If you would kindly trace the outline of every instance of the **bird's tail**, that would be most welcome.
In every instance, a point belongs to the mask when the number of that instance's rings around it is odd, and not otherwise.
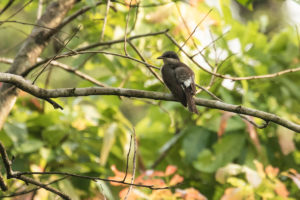
[[[193,96],[190,91],[186,91],[185,93],[186,93],[187,106],[189,111],[195,113],[195,114],[199,114],[198,110],[197,109],[195,101],[193,97]]]

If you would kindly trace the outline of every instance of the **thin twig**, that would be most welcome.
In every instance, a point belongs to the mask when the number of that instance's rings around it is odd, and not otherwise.
[[[107,46],[124,42],[124,39],[117,39],[119,40],[114,40],[106,42],[102,42],[89,45],[85,47],[79,48],[74,50],[75,52],[79,52],[82,51],[87,50],[98,47],[99,46]],[[156,36],[157,35],[163,34],[169,31],[168,30],[167,28],[166,30],[153,33],[149,33],[143,34],[138,35],[127,38],[128,41],[144,37]],[[20,75],[25,76],[27,76],[32,70],[41,65],[47,62],[48,62],[49,59],[51,59],[51,58],[47,58],[42,61],[40,61],[34,65],[30,67]],[[94,55],[92,52],[91,55]],[[158,67],[157,69],[159,69]]]
[[[215,45],[215,42],[222,38],[228,33],[229,33],[229,30],[223,33],[223,34],[219,36],[215,39],[213,40],[205,46],[203,47],[201,51],[196,53],[197,54],[192,55],[192,57],[193,57],[199,54],[202,55],[202,52],[206,49],[211,45],[213,45],[211,44]]]
[[[1,141],[0,142],[0,152],[6,171],[8,180],[9,179],[18,179],[24,181],[25,183],[29,183],[40,187],[52,192],[58,195],[62,198],[68,200],[70,200],[70,197],[59,191],[47,185],[37,181],[31,178],[29,178],[18,173],[13,171],[11,165],[12,162],[9,159],[5,148]]]
[[[130,0],[129,8],[128,13],[126,19],[125,31],[124,38],[124,52],[126,56],[128,55],[127,50],[126,46],[127,48],[127,32],[130,15],[130,12],[132,0]]]
[[[18,9],[11,15],[7,18],[6,18],[5,22],[6,21],[12,18],[20,12],[31,3],[33,2],[33,0],[29,0],[28,2],[23,5],[23,6]]]
[[[39,77],[46,69],[53,59],[54,60],[58,55],[59,57],[60,52],[62,52],[62,51],[68,44],[78,32],[80,29],[78,28],[74,33],[64,45],[54,57],[51,57],[53,58],[49,60],[42,68],[42,69],[37,75],[33,81],[32,84],[34,84]],[[75,53],[77,52],[72,52]]]
[[[169,117],[171,122],[170,127],[174,127],[175,123],[174,117],[172,116],[171,112],[170,112],[161,105],[161,102],[155,102],[147,100],[140,100],[148,104],[158,106],[161,110],[162,111],[166,113]]]
[[[125,200],[127,200],[133,187],[133,185],[132,185],[134,182],[136,170],[136,161],[137,147],[137,143],[135,130],[134,126],[132,131],[133,139],[134,146],[133,159],[133,170],[131,180],[130,184],[131,182],[131,184],[128,189],[127,193],[124,199]],[[132,137],[131,138],[132,140]]]
[[[124,42],[124,38],[116,40],[115,40],[104,42],[99,42],[89,45],[88,46],[76,49],[76,51],[80,51],[87,50],[101,46],[107,46],[115,44],[122,43]],[[128,41],[141,38],[146,37],[154,36],[164,34],[169,31],[169,29],[165,29],[165,30],[157,32],[151,33],[142,34],[134,36],[127,38],[127,42]]]
[[[266,120],[262,119],[266,122],[264,124],[260,125],[257,124],[251,120],[247,117],[243,115],[239,114],[236,115],[240,116],[243,119],[247,121],[254,126],[260,129],[262,129],[266,128],[269,124],[269,120]],[[195,85],[199,88],[200,88],[206,92],[214,99],[219,101],[224,102],[224,101],[209,91],[208,89],[197,84]]]
[[[181,12],[180,9],[176,3],[176,5],[177,9],[182,21],[183,21],[183,23],[187,31],[188,31],[189,36],[188,40],[190,37],[192,40],[192,42],[194,46],[198,51],[198,52],[210,67],[212,68],[214,67],[210,65],[206,58],[201,52],[199,48],[199,45],[196,44],[196,42],[192,36],[193,34],[193,32],[191,32],[186,21]],[[166,36],[175,44],[176,43],[177,43],[176,46],[180,49],[177,51],[181,51],[180,50],[187,55],[187,53],[183,50],[182,46],[181,46],[169,35]],[[194,56],[190,56],[189,59],[192,59],[193,57]],[[196,30],[197,26],[194,28],[194,32]],[[199,65],[200,66],[196,65],[201,68],[203,67]]]
[[[193,35],[196,31],[199,25],[203,22],[213,9],[211,8],[206,14],[195,27],[193,31],[189,34],[189,36],[185,41],[181,47],[180,47],[178,51],[179,51],[184,47],[187,42]],[[177,7],[179,10],[179,11],[181,10]]]
[[[80,178],[87,179],[95,181],[102,181],[118,183],[126,185],[134,185],[132,186],[147,188],[153,190],[162,190],[174,188],[178,186],[180,184],[172,185],[174,186],[161,187],[157,187],[154,185],[135,184],[133,182],[133,184],[126,182],[125,182],[122,180],[118,180],[110,179],[95,177],[81,175],[69,173],[63,172],[19,172],[15,174],[17,175],[15,176],[30,175],[62,175],[74,177]]]
[[[215,43],[213,43],[213,48],[215,52],[215,65],[213,71],[215,73],[217,73],[219,65],[218,64],[219,60],[217,55],[217,51]],[[209,90],[212,86],[215,80],[216,76],[214,75],[212,75],[209,83],[206,87],[207,90]],[[210,35],[213,42],[213,36],[210,30],[209,31]]]
[[[71,200],[71,198],[67,195],[61,192],[56,189],[51,187],[46,184],[44,184],[33,179],[28,177],[24,176],[18,174],[18,175],[12,177],[23,181],[26,183],[29,183],[40,187],[53,193],[58,195],[59,196],[63,199],[67,200]]]
[[[140,2],[138,1],[136,5],[136,9],[135,18],[132,26],[129,32],[129,35],[135,28],[138,20],[139,10],[140,6],[139,8]]]
[[[0,21],[0,25],[6,23],[13,23],[25,25],[33,26],[42,28],[50,30],[56,30],[56,28],[50,28],[42,25],[31,23],[19,21],[13,20],[3,20],[5,21]]]
[[[97,2],[93,5],[84,7],[79,10],[73,14],[64,19],[56,28],[51,29],[51,31],[47,34],[50,36],[55,35],[58,31],[59,33],[59,31],[64,33],[66,32],[61,31],[62,28],[74,20],[78,18],[78,16],[82,15],[88,11],[93,8],[95,8],[95,6],[98,6],[102,4],[103,2],[104,1],[99,1]],[[67,34],[70,35],[67,33],[65,34]]]
[[[160,3],[156,4],[152,3],[153,4],[138,5],[131,5],[131,7],[138,7],[136,6],[145,7],[157,7],[162,6],[173,3],[174,2],[166,2],[164,3]],[[111,1],[113,2],[121,4],[125,6],[129,6],[130,5],[125,2],[114,0]]]
[[[92,83],[101,87],[108,87],[108,85],[103,83],[88,75],[78,70],[73,68],[70,66],[66,64],[55,61],[51,61],[51,63],[49,63],[55,67],[60,68],[66,71],[76,75],[77,76]],[[2,63],[11,64],[13,63],[13,59],[6,58],[2,57],[0,57],[0,62]],[[38,58],[38,61],[42,61],[42,59],[40,58]]]
[[[53,69],[54,68],[50,68],[45,81],[45,89],[47,89],[50,83],[51,73],[52,75]],[[44,114],[45,110],[45,101],[43,101],[42,104],[42,111]]]
[[[108,85],[99,81],[92,77],[78,70],[72,68],[72,67],[62,63],[56,61],[52,61],[50,64],[54,66],[62,69],[69,72],[74,74],[81,78],[101,87],[108,87]]]
[[[188,54],[185,50],[181,49],[182,52],[195,64],[200,68],[206,72],[210,74],[220,78],[227,79],[235,81],[247,80],[260,79],[268,78],[272,78],[285,74],[293,72],[297,72],[300,71],[300,67],[289,69],[274,73],[270,74],[256,76],[240,77],[233,77],[225,75],[219,74],[220,73],[215,73],[201,66],[193,57]],[[165,34],[179,49],[180,47],[180,46],[176,41],[170,34],[166,33]]]
[[[129,163],[129,159],[131,150],[132,142],[132,135],[130,135],[130,140],[128,152],[127,151],[126,164],[125,175],[123,179],[124,183],[125,182],[128,174]]]
[[[0,12],[0,16],[1,15],[13,4],[15,0],[9,0],[7,3]]]
[[[100,42],[103,41],[105,30],[107,22],[107,20],[109,12],[110,4],[110,0],[107,0],[105,15],[104,17],[102,29],[100,37]]]
[[[18,192],[8,195],[4,195],[0,196],[0,198],[3,198],[12,197],[24,195],[29,193],[34,192],[42,188],[38,186],[38,187],[28,190],[23,190],[25,191]],[[64,176],[64,177],[57,179],[46,184],[46,185],[50,185],[54,183],[56,183],[69,177],[70,176]]]
[[[128,56],[116,53],[103,51],[77,51],[76,53],[72,52],[68,52],[61,54],[57,56],[55,56],[55,59],[59,59],[76,55],[83,54],[92,54],[97,53],[101,54],[117,56],[120,57],[135,61],[136,62],[146,65],[152,68],[160,70],[160,68],[150,64],[137,59],[130,56]],[[47,62],[51,59],[54,60],[53,57],[43,60],[45,61],[42,62]]]
[[[57,52],[55,49],[55,53],[58,53],[60,49],[64,47],[66,49],[70,51],[77,52],[72,49],[66,46],[65,45],[64,41],[63,41],[57,36],[53,36],[52,39],[56,41],[54,42],[57,42],[60,48],[57,49]],[[76,30],[78,30],[77,28]],[[75,35],[74,37],[76,37]]]
[[[138,55],[142,61],[146,63],[146,61],[142,54],[140,52],[131,41],[128,41],[128,42],[133,49]],[[163,81],[159,75],[154,71],[153,70],[151,67],[152,66],[146,65],[145,65],[152,74],[162,83],[163,83]]]

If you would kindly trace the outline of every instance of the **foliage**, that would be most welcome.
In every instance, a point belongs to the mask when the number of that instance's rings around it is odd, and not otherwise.
[[[55,99],[64,107],[64,111],[54,110],[48,103],[44,103],[22,92],[0,135],[0,139],[9,151],[9,156],[14,157],[13,168],[19,171],[58,171],[121,180],[124,174],[132,129],[134,126],[138,142],[136,183],[162,187],[179,184],[175,189],[157,190],[135,187],[132,199],[174,199],[178,198],[189,199],[300,199],[300,136],[291,131],[273,124],[264,129],[256,129],[236,115],[229,115],[222,111],[198,107],[201,114],[197,116],[191,114],[178,103],[135,99],[112,96],[98,96]],[[298,67],[300,55],[297,32],[294,26],[286,25],[265,33],[269,24],[258,18],[243,23],[234,18],[229,5],[230,1],[220,1],[219,9],[214,9],[198,28],[193,37],[199,49],[205,47],[203,54],[212,67],[218,66],[218,73],[238,77],[263,75]],[[270,78],[233,81],[217,78],[209,90],[226,102],[249,107],[273,113],[300,124],[300,115],[299,72]],[[192,6],[182,2],[170,3],[163,1],[155,1],[159,6],[148,6],[154,2],[146,0],[142,1],[137,13],[137,7],[131,7],[128,31],[128,36],[170,29],[169,33],[181,44],[187,39],[197,23],[207,14],[210,8],[204,1],[191,1]],[[141,64],[120,57],[95,54],[90,59],[90,55],[81,55],[60,60],[110,86],[167,92],[166,88]],[[77,19],[57,35],[66,41],[74,29],[80,27],[79,33],[71,41],[67,48],[73,49],[91,44],[99,41],[105,10],[105,3]],[[74,199],[90,199],[99,197],[104,193],[110,200],[126,196],[127,188],[106,182],[97,182],[76,178],[68,178],[52,186],[67,193]],[[159,66],[163,63],[154,59],[165,50],[177,50],[174,44],[163,35],[144,37],[132,41],[149,63]],[[103,41],[107,41],[123,38],[129,7],[114,0],[109,14]],[[17,52],[20,42],[27,37],[14,30],[19,29],[29,35],[31,27],[15,24],[3,24],[0,31],[1,43],[1,56],[12,57]],[[53,68],[51,74],[50,88],[71,87],[89,87],[94,85],[60,69]],[[197,82],[206,87],[211,81],[211,75],[198,68],[181,53],[180,58],[194,70]],[[32,3],[23,11],[14,18],[21,21],[33,21],[37,7],[37,1]],[[108,51],[124,54],[124,43],[104,47]],[[39,189],[35,199],[56,199],[54,195]],[[198,52],[190,38],[184,48],[191,56]],[[72,14],[87,5],[93,5],[95,1],[80,1],[73,9]],[[12,193],[21,188],[19,182],[9,182],[9,191],[0,195]],[[41,181],[50,182],[59,176],[33,176]],[[181,9],[190,31],[187,30],[178,13],[176,5]],[[37,85],[44,88],[48,70],[39,80]],[[50,44],[42,55],[46,57],[54,54]],[[135,51],[127,44],[128,54],[139,59]],[[195,58],[205,67],[209,67],[198,54]],[[251,7],[253,1],[238,1],[243,5]],[[212,98],[202,91],[197,97],[204,98]],[[218,35],[223,37],[207,47]],[[0,68],[2,72],[8,67],[1,63]],[[36,72],[29,75],[28,79],[36,77]],[[128,168],[132,170],[132,154]],[[264,122],[259,119],[252,119],[259,124]],[[2,18],[14,11],[9,10]],[[127,182],[131,182],[129,173]],[[0,7],[6,3],[1,1]],[[132,5],[136,5],[136,1],[132,1]]]
[[[177,168],[174,166],[169,165],[164,172],[162,171],[158,171],[148,170],[135,179],[135,184],[139,184],[151,186],[154,185],[158,188],[171,187],[177,185],[183,181],[183,177],[177,174],[173,174],[176,172]],[[139,199],[143,198],[148,199],[186,199],[205,200],[206,198],[194,188],[188,188],[183,190],[177,189],[174,193],[170,189],[158,190],[155,189],[147,193],[147,191],[142,191],[144,189],[138,188],[133,190],[133,192],[129,194],[128,198],[133,200],[135,199]],[[115,173],[115,177],[109,177],[116,180],[122,180],[126,174],[118,171],[115,166],[112,166],[112,171]],[[120,191],[119,196],[123,200],[128,192],[128,187]],[[127,177],[128,181],[125,182],[130,182],[132,175],[129,174]],[[123,185],[118,183],[111,183],[115,186]]]

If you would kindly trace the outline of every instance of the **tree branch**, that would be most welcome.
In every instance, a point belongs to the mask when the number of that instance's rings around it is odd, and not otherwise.
[[[73,53],[77,52],[82,52],[86,50],[92,49],[101,46],[108,46],[124,42],[125,39],[124,38],[122,39],[114,40],[103,42],[99,42],[83,47],[76,49],[73,51],[72,51]],[[151,33],[149,33],[137,35],[130,37],[127,38],[127,41],[129,41],[140,38],[154,36],[163,34],[169,31],[167,29],[162,31]],[[38,62],[30,67],[20,75],[25,76],[29,74],[32,70],[41,65],[45,63],[52,58],[47,58],[43,60],[38,60]]]
[[[13,4],[15,0],[9,0],[4,7],[0,12],[0,16],[1,15]]]
[[[99,81],[92,77],[80,71],[81,70],[74,69],[74,67],[68,65],[54,60],[53,60],[49,63],[55,67],[60,68],[66,71],[76,75],[81,78],[101,87],[107,87],[108,85]],[[0,62],[2,63],[11,64],[13,63],[13,59],[2,57],[0,57]],[[38,62],[43,61],[41,58],[38,58]]]
[[[93,87],[87,88],[72,88],[52,89],[46,90],[33,85],[28,81],[26,81],[23,77],[16,75],[5,73],[0,73],[0,81],[12,84],[21,89],[37,97],[42,99],[46,98],[69,97],[78,96],[101,95],[110,95],[150,99],[170,101],[178,101],[170,94],[159,92],[154,92],[139,90],[131,89],[127,89],[108,87],[97,88]],[[269,113],[262,111],[250,108],[244,107],[240,105],[234,105],[214,100],[210,100],[199,98],[195,98],[196,105],[204,106],[209,108],[213,108],[240,114],[249,115],[255,117],[278,124],[294,131],[300,133],[300,125],[297,124],[282,118],[274,114]]]
[[[194,55],[190,56],[185,50],[181,49],[181,50],[193,63],[206,72],[210,74],[220,78],[227,79],[235,81],[247,80],[260,79],[268,78],[272,78],[289,73],[296,72],[300,71],[300,67],[292,68],[293,69],[288,69],[274,73],[270,74],[254,76],[240,77],[232,77],[227,75],[223,75],[218,73],[216,73],[207,69],[202,66],[194,59]],[[165,34],[169,39],[172,42],[180,49],[181,47],[171,35],[166,32]]]
[[[12,178],[21,180],[25,182],[25,183],[29,183],[40,187],[45,189],[60,196],[63,199],[68,200],[72,199],[69,196],[51,187],[46,184],[39,182],[31,178],[29,178],[25,176],[13,171],[11,165],[12,162],[9,159],[5,148],[1,141],[0,142],[0,153],[6,170],[7,176],[8,179],[12,179]]]

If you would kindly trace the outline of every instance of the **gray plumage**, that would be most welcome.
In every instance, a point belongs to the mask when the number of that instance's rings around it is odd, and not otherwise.
[[[164,64],[161,70],[162,76],[164,82],[171,92],[175,98],[179,100],[183,106],[188,107],[189,111],[199,114],[193,97],[195,95],[196,91],[194,80],[194,73],[188,66],[181,62],[178,56],[175,52],[171,51],[167,51],[161,56],[157,59],[163,59]]]

